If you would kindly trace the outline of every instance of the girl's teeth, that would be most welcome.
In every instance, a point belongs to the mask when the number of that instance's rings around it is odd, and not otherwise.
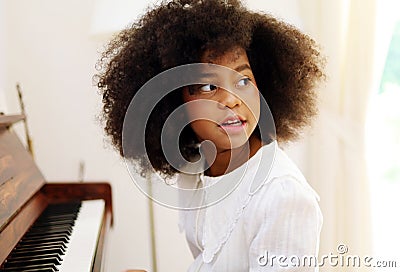
[[[222,124],[225,125],[237,125],[235,126],[240,125],[241,125],[241,121],[239,120],[231,120],[233,121],[230,120]]]

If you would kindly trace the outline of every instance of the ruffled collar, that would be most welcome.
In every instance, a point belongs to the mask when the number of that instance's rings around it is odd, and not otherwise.
[[[261,188],[275,177],[287,175],[293,175],[312,190],[318,199],[320,199],[308,184],[299,170],[284,153],[278,146],[277,141],[273,142],[260,148],[254,156],[249,159],[246,163],[233,171],[225,175],[216,177],[210,177],[203,174],[199,174],[196,179],[196,183],[204,188],[203,199],[206,203],[203,227],[203,238],[202,243],[204,247],[202,254],[203,261],[206,263],[211,263],[227,241],[251,199]],[[186,222],[181,222],[180,230]]]
[[[206,189],[205,191],[206,199],[212,198],[216,191],[223,189],[227,192],[226,197],[216,202],[205,210],[203,234],[203,240],[204,250],[202,254],[204,263],[211,263],[217,254],[228,240],[243,212],[250,201],[251,197],[266,183],[274,162],[277,148],[277,144],[275,141],[260,148],[254,156],[250,158],[247,162],[233,171],[225,175],[216,177],[210,177],[200,173],[200,179]],[[222,183],[229,184],[235,184],[229,188],[225,186],[220,186],[220,188],[213,188]]]

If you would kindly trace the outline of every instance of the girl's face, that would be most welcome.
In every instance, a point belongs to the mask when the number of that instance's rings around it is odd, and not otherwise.
[[[218,58],[210,58],[211,52],[206,52],[201,60],[203,62],[224,66],[231,69],[217,69],[212,65],[204,73],[203,79],[210,84],[200,84],[184,88],[183,97],[189,120],[193,120],[190,125],[200,141],[209,140],[213,142],[219,152],[239,147],[245,144],[249,139],[257,125],[260,113],[260,99],[254,76],[251,69],[247,55],[244,49],[236,47]]]

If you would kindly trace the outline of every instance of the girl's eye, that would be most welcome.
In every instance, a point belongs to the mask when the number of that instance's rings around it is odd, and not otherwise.
[[[246,86],[250,84],[251,79],[248,77],[246,77],[241,79],[237,82],[237,86],[241,87],[242,86]]]
[[[210,84],[205,84],[207,85],[203,85],[200,87],[199,88],[200,91],[205,93],[210,92],[212,92],[216,90],[217,88],[217,86]]]

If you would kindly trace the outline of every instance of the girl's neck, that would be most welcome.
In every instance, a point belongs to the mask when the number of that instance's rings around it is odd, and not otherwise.
[[[211,176],[219,176],[230,172],[237,168],[243,164],[248,160],[261,148],[262,144],[261,140],[256,136],[252,135],[249,139],[248,144],[244,144],[243,146],[233,149],[218,151],[217,152],[215,159],[212,164],[205,172],[206,175]],[[214,158],[207,157],[207,152],[205,152],[205,156],[208,163]]]

